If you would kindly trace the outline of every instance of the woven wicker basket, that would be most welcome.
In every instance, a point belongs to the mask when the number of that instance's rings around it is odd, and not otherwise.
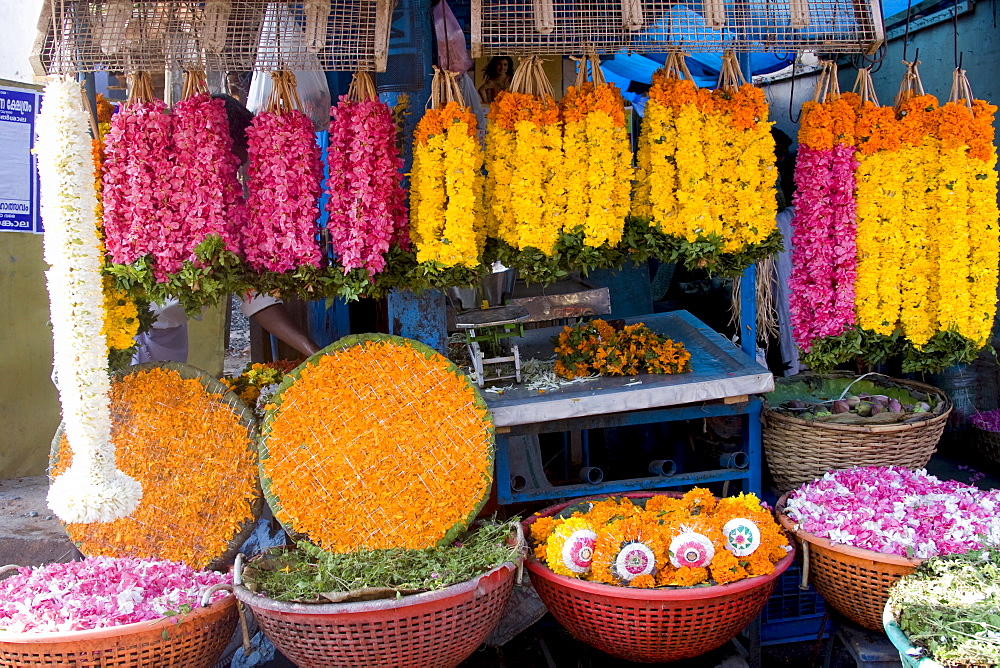
[[[829,471],[860,466],[900,466],[912,469],[924,468],[934,452],[944,430],[952,407],[951,401],[941,390],[919,382],[893,379],[895,384],[939,397],[943,403],[943,410],[923,420],[891,424],[853,425],[808,421],[786,415],[766,407],[762,414],[764,424],[762,436],[767,463],[777,489],[785,492],[823,476]]]
[[[974,424],[970,424],[971,429],[976,450],[979,456],[995,466],[1000,466],[1000,433],[986,430]]]
[[[889,588],[902,577],[915,571],[923,560],[876,552],[860,548],[832,543],[828,540],[796,528],[796,523],[783,512],[788,493],[778,500],[776,508],[777,518],[784,528],[794,534],[801,547],[803,558],[803,573],[829,606],[852,621],[871,630],[879,631],[883,630],[883,611],[888,600]]]
[[[769,575],[749,578],[728,584],[679,588],[640,589],[586,581],[557,574],[537,559],[529,558],[526,567],[539,596],[559,623],[578,639],[611,655],[631,661],[647,663],[673,661],[700,656],[729,642],[759,614],[771,596],[778,578],[794,560],[794,549],[775,565],[775,570]],[[585,499],[574,499],[543,510],[524,521],[527,529],[539,516],[551,516]],[[633,499],[652,497],[654,493],[631,493],[623,495]],[[665,492],[673,497],[680,494]]]
[[[178,616],[102,629],[57,633],[0,633],[0,668],[22,668],[26,666],[75,666],[81,668],[152,668],[174,666],[189,668],[211,668],[224,650],[234,631],[237,619],[236,598],[230,595],[206,607]]]
[[[348,667],[445,668],[457,666],[476,650],[498,623],[512,591],[517,567],[511,563],[506,563],[476,578],[439,590],[394,599],[348,603],[310,604],[280,602],[254,593],[240,584],[234,588],[237,598],[252,610],[263,632],[283,654],[302,668]]]

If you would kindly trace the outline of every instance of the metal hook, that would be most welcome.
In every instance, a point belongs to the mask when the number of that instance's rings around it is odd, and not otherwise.
[[[798,124],[801,117],[801,106],[800,108],[798,117],[796,118],[793,114],[794,95],[796,75],[796,68],[798,57],[797,53],[793,59],[792,68],[792,76],[790,88],[790,93],[788,110],[789,120],[794,124]]]

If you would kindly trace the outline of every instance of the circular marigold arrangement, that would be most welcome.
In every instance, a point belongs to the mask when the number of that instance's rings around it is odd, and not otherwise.
[[[243,539],[262,509],[253,441],[254,420],[248,409],[218,381],[189,376],[202,373],[186,365],[174,364],[167,366],[140,365],[111,383],[110,399],[112,420],[111,438],[116,447],[118,468],[141,483],[145,492],[136,510],[126,517],[107,523],[67,523],[67,533],[85,555],[180,561],[195,569],[222,565]],[[61,428],[53,444],[49,477],[56,478],[71,465],[71,454]]]
[[[490,414],[481,397],[454,365],[433,350],[414,341],[386,335],[347,336],[311,358],[285,380],[268,409],[260,451],[263,490],[278,520],[292,533],[304,535],[324,549],[339,552],[367,549],[402,548],[421,549],[446,544],[479,512],[492,484],[493,429]]]
[[[750,577],[768,575],[790,549],[787,538],[775,521],[770,511],[753,494],[717,499],[707,490],[696,487],[682,496],[658,495],[648,498],[611,497],[597,502],[585,501],[565,509],[559,515],[551,517],[536,516],[530,527],[535,556],[557,574],[606,584],[647,588],[667,586],[692,586],[704,583],[725,584]]]

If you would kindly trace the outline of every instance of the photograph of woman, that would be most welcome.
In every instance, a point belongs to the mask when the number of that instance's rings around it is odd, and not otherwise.
[[[507,90],[510,84],[515,64],[510,56],[498,56],[492,58],[484,70],[484,82],[477,88],[481,101],[485,104],[491,104],[499,92]]]

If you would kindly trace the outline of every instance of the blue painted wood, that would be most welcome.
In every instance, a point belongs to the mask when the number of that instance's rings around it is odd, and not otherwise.
[[[756,359],[757,335],[756,321],[757,323],[756,286],[757,266],[752,264],[745,269],[741,282],[739,299],[741,307],[740,316],[740,346],[743,351],[752,358]]]
[[[408,290],[393,290],[388,297],[388,314],[390,334],[418,340],[443,354],[447,354],[447,330],[445,296],[442,290],[426,290],[418,294]]]

